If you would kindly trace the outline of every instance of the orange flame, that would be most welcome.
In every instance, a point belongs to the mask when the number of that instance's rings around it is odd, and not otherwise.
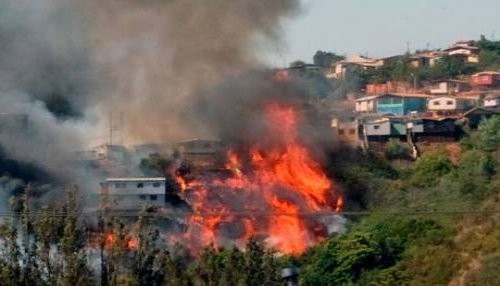
[[[203,178],[188,182],[179,176],[177,180],[183,192],[189,191],[188,199],[191,203],[194,212],[189,218],[189,228],[186,235],[191,245],[208,244],[218,245],[218,236],[222,229],[223,222],[230,222],[236,225],[241,234],[237,235],[238,239],[247,239],[252,236],[265,237],[265,241],[268,245],[284,253],[302,253],[308,247],[324,238],[317,230],[318,223],[308,214],[320,211],[340,211],[343,205],[343,198],[336,194],[331,182],[320,166],[313,158],[304,145],[300,143],[297,129],[300,119],[294,108],[270,103],[265,110],[267,133],[274,143],[267,146],[258,142],[249,148],[248,152],[238,152],[234,150],[228,151],[226,168],[234,175],[227,178]]]

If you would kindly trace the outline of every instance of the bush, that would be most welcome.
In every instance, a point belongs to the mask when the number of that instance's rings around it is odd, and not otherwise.
[[[401,142],[399,139],[391,138],[386,145],[385,150],[385,154],[386,158],[390,160],[399,159],[407,159],[411,157],[411,147],[406,143]]]
[[[449,173],[453,168],[452,162],[449,160],[445,154],[436,152],[437,153],[431,153],[425,154],[417,160],[411,172],[411,176],[409,180],[412,185],[420,187],[424,187],[431,186],[437,183],[442,176]]]

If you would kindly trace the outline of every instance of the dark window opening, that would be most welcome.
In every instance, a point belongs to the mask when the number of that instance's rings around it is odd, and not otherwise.
[[[344,129],[339,129],[338,131],[339,135],[344,135]]]
[[[157,200],[157,195],[150,195],[150,200],[153,201]]]
[[[139,195],[139,198],[142,200],[146,200],[146,195]]]
[[[350,135],[354,135],[355,133],[355,129],[350,129],[349,132]]]
[[[379,125],[375,125],[373,126],[375,130],[377,130],[381,127]]]
[[[144,186],[144,184],[142,183],[138,183],[137,186],[137,188],[143,188]]]
[[[154,182],[153,185],[153,187],[160,187],[161,185],[162,184],[158,182]]]

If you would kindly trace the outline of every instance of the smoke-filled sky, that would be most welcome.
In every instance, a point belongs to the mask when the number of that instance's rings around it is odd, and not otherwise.
[[[123,114],[123,136],[126,144],[157,142],[174,143],[179,140],[197,136],[209,137],[218,135],[210,120],[200,115],[205,109],[199,103],[206,93],[220,85],[230,77],[265,67],[260,51],[281,45],[282,22],[300,13],[298,0],[279,0],[269,1],[237,0],[186,1],[180,0],[36,0],[0,0],[0,114],[27,114],[29,118],[29,130],[0,129],[0,145],[7,157],[33,164],[51,173],[66,174],[70,178],[80,177],[63,163],[74,159],[74,152],[108,142],[107,131],[109,114]],[[236,101],[214,103],[209,99],[210,106],[218,108]]]
[[[317,50],[324,50],[344,54],[360,53],[375,57],[389,56],[406,52],[408,41],[410,50],[429,48],[443,48],[458,40],[465,39],[478,39],[482,33],[489,38],[493,37],[500,39],[500,18],[498,14],[500,10],[500,0],[482,0],[478,1],[462,0],[381,0],[377,1],[369,0],[301,0],[304,12],[299,16],[286,22],[284,36],[285,44],[283,49],[276,49],[267,55],[269,62],[281,66],[298,59],[312,62],[312,57]]]

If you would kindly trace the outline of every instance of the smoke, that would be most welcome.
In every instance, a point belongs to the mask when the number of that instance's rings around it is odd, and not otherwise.
[[[0,121],[0,145],[6,158],[27,164],[40,171],[38,176],[32,177],[21,167],[13,176],[28,180],[44,178],[52,182],[86,184],[102,179],[74,165],[75,151],[89,148],[92,143],[104,143],[108,113],[122,113],[125,120],[127,143],[144,142],[172,142],[192,136],[220,136],[219,129],[199,111],[200,103],[207,99],[205,92],[222,83],[227,77],[242,74],[249,70],[263,68],[259,53],[280,44],[281,21],[299,12],[298,0],[255,1],[251,0],[214,0],[210,1],[152,0],[141,1],[129,0],[57,0],[19,1],[0,0],[0,113],[19,118],[27,117],[27,125],[3,128]],[[7,172],[4,167],[0,172]]]
[[[258,53],[265,48],[257,43],[278,44],[281,32],[280,22],[283,18],[298,12],[298,1],[292,0],[263,1],[243,0],[236,1],[226,0],[204,1],[162,1],[158,0],[140,1],[95,1],[84,2],[93,17],[92,41],[97,63],[105,77],[107,85],[104,89],[108,95],[105,106],[119,112],[123,112],[128,138],[134,141],[173,141],[193,136],[208,136],[212,133],[204,122],[200,123],[197,111],[193,109],[193,104],[198,101],[202,90],[208,90],[229,76],[262,66]],[[199,121],[198,125],[186,125],[186,120]]]
[[[96,122],[90,111],[95,84],[94,79],[98,74],[93,70],[84,17],[75,10],[73,4],[67,1],[46,0],[34,1],[14,1],[0,0],[0,95],[0,144],[3,162],[11,162],[0,167],[0,172],[26,181],[47,182],[58,184],[78,183],[85,187],[90,187],[83,182],[89,182],[83,171],[73,165],[74,151],[84,147],[93,132],[92,125]]]

